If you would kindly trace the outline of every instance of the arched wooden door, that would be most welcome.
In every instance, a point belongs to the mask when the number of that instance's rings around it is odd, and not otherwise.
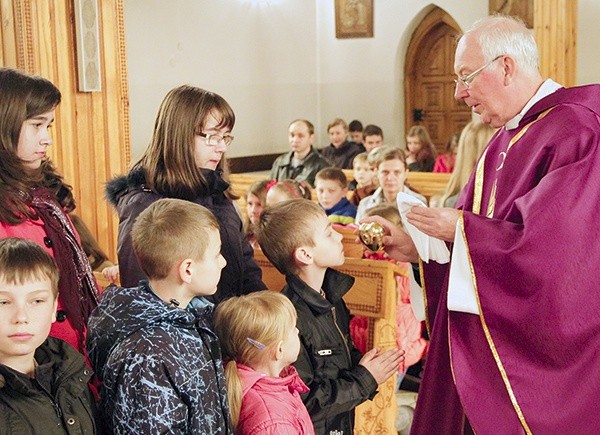
[[[438,151],[443,152],[447,142],[454,133],[460,131],[471,119],[471,110],[462,102],[457,102],[453,97],[455,76],[453,70],[454,54],[456,46],[456,39],[460,32],[459,26],[445,11],[436,7],[425,17],[413,33],[408,49],[405,64],[405,106],[406,110],[405,123],[405,132],[414,124],[421,124],[426,126]]]

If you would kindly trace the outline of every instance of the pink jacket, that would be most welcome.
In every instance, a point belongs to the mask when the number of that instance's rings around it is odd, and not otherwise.
[[[50,243],[46,239],[47,234],[41,219],[33,220],[29,219],[20,224],[14,225],[9,225],[0,221],[0,239],[13,237],[30,240],[42,246],[48,253],[54,257],[53,250]],[[78,347],[78,334],[67,318],[60,322],[60,319],[53,323],[50,332],[50,336],[61,339],[70,344],[77,349]],[[58,306],[57,311],[62,310],[62,302],[59,294],[58,301]]]
[[[284,370],[279,378],[268,376],[241,364],[236,364],[242,385],[242,400],[240,416],[236,431],[238,435],[252,434],[281,435],[315,434],[312,422],[299,394],[310,390],[299,377],[295,368],[290,366]]]

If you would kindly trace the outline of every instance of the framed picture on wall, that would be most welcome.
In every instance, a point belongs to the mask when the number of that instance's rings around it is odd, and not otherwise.
[[[373,0],[335,0],[335,18],[336,38],[352,38],[373,37]]]
[[[489,0],[489,13],[491,14],[498,13],[517,17],[523,20],[527,27],[531,29],[533,28],[533,12],[534,14],[533,0]]]

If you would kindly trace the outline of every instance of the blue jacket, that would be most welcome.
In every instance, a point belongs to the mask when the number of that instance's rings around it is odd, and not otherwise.
[[[182,309],[167,304],[155,295],[147,282],[141,282],[138,288],[107,288],[97,309],[93,312],[88,324],[87,350],[92,363],[103,382],[101,410],[109,430],[117,434],[166,433],[189,434],[226,434],[231,433],[223,367],[217,338],[211,329],[212,304]]]
[[[342,198],[336,205],[329,209],[324,209],[328,217],[329,221],[335,224],[348,225],[354,223],[357,210],[357,207],[353,204],[346,198]]]

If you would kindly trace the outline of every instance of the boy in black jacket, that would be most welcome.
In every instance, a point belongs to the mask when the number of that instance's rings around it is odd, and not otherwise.
[[[88,384],[93,372],[86,365],[84,357],[69,344],[59,339],[48,336],[52,324],[56,319],[58,283],[58,269],[51,255],[33,241],[15,238],[0,239],[0,434],[91,434],[100,433],[96,418],[96,410],[93,396]]]
[[[287,286],[282,291],[293,303],[298,313],[298,325],[302,348],[295,366],[304,382],[309,386],[310,392],[304,394],[303,399],[311,416],[317,434],[347,435],[353,433],[355,407],[375,395],[378,385],[386,381],[398,368],[399,363],[403,360],[403,352],[394,349],[383,352],[373,349],[363,356],[354,346],[349,334],[349,312],[342,298],[352,287],[354,278],[330,268],[342,265],[344,261],[342,236],[334,230],[323,209],[310,200],[290,200],[278,204],[263,211],[256,235],[264,253],[279,271],[286,275]]]

